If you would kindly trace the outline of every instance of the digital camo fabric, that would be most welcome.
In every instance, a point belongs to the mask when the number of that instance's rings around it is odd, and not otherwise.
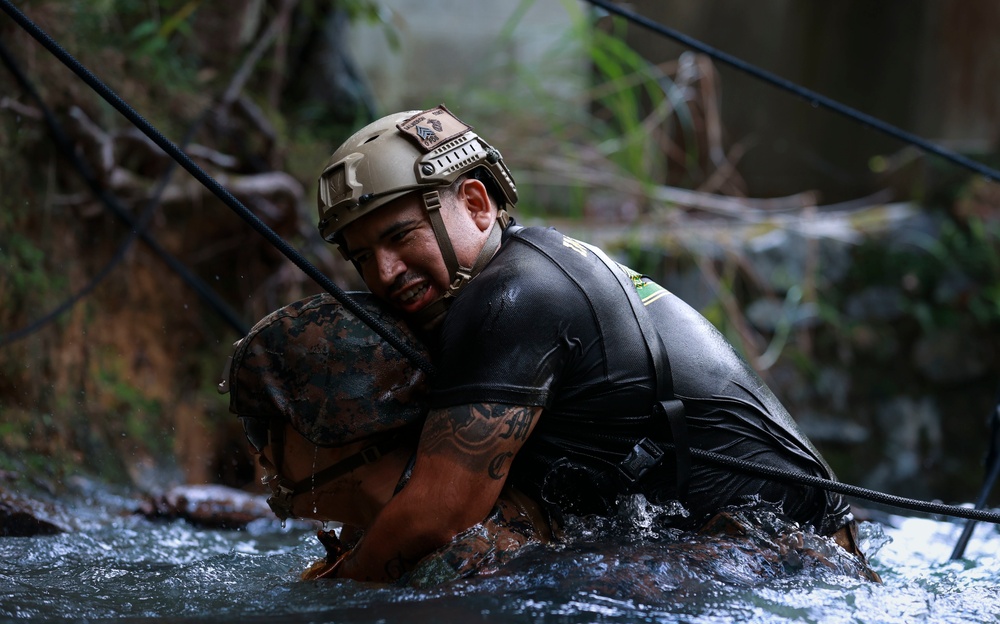
[[[306,298],[272,312],[257,323],[246,337],[237,343],[230,372],[230,411],[239,415],[289,421],[297,432],[318,446],[339,446],[418,421],[426,415],[426,379],[423,372],[329,294],[325,293]],[[381,321],[420,350],[422,346],[410,331],[368,293],[351,293],[352,297]]]

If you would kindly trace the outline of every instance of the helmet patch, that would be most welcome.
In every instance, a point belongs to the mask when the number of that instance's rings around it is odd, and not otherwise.
[[[443,104],[434,108],[424,111],[397,124],[397,128],[406,135],[412,138],[420,148],[427,153],[442,143],[468,132],[472,127],[466,124],[453,115]]]

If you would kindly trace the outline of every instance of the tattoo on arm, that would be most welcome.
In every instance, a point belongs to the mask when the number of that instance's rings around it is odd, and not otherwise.
[[[534,416],[533,412],[530,408],[521,407],[508,410],[503,416],[503,422],[507,429],[498,435],[502,438],[507,439],[512,437],[518,441],[523,441],[527,439]]]
[[[424,451],[431,454],[446,453],[459,457],[470,469],[487,471],[492,479],[502,479],[506,473],[505,466],[528,437],[540,408],[494,404],[473,404],[458,406],[442,410],[426,421],[421,442]]]
[[[505,463],[514,455],[510,452],[504,452],[495,456],[491,461],[489,465],[489,477],[497,481],[503,479],[506,475],[504,468]]]

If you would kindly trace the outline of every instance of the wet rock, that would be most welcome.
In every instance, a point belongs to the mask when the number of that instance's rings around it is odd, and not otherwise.
[[[860,235],[853,231],[850,224],[845,221],[831,230],[801,231],[793,229],[775,229],[747,241],[743,251],[756,276],[763,279],[774,292],[784,292],[811,279],[820,279],[823,284],[836,283],[845,277],[851,266],[850,254],[855,243],[860,240]],[[812,265],[822,267],[821,274],[807,272]]]
[[[806,239],[794,232],[776,228],[752,239],[746,245],[745,252],[756,273],[766,280],[772,290],[783,292],[795,285],[803,282],[804,277],[803,268],[806,264],[805,258],[808,252],[808,243]]]
[[[937,283],[934,289],[934,300],[938,303],[944,305],[958,304],[963,305],[974,295],[978,287],[976,281],[959,269],[949,268]]]
[[[59,517],[59,513],[53,507],[42,502],[11,494],[0,490],[0,537],[28,537],[40,535],[52,535],[62,533],[70,530],[68,524]]]
[[[241,490],[219,485],[186,485],[175,487],[161,494],[147,497],[136,512],[150,519],[183,519],[196,526],[207,528],[241,529],[254,520],[263,519],[275,519],[263,496],[250,494]]]

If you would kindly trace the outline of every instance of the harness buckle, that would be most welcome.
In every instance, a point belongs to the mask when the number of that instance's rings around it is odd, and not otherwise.
[[[652,468],[659,464],[664,454],[663,450],[654,442],[648,438],[644,438],[637,443],[626,457],[618,466],[618,472],[628,487],[633,485]]]

